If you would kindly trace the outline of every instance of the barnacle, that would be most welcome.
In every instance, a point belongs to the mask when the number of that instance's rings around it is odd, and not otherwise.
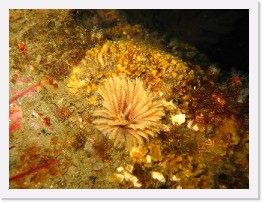
[[[145,145],[145,139],[148,143],[150,137],[154,137],[159,130],[161,123],[161,118],[164,114],[164,110],[162,104],[154,94],[148,89],[144,89],[144,83],[138,78],[132,80],[122,73],[120,76],[114,76],[105,80],[103,84],[98,91],[104,100],[102,109],[99,109],[94,112],[95,119],[94,123],[101,132],[109,136],[109,138],[115,140],[114,145],[117,146],[122,146],[124,142],[128,150],[135,146]]]

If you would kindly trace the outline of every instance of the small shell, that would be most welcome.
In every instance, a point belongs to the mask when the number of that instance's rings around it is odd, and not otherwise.
[[[188,128],[194,130],[194,131],[198,131],[199,129],[198,125],[193,123],[195,122],[192,120],[190,120],[187,125]]]
[[[118,182],[121,182],[119,183],[123,182],[124,178],[124,176],[125,175],[116,173],[114,174],[116,177]]]
[[[178,114],[176,115],[171,115],[172,124],[175,125],[176,124],[180,125],[184,123],[185,121],[185,114]]]
[[[151,163],[152,158],[151,155],[147,155],[146,158],[146,163]]]
[[[142,185],[142,184],[138,182],[138,178],[135,176],[126,171],[124,171],[124,176],[125,180],[129,181],[133,183],[134,187],[141,187]]]
[[[116,169],[118,172],[121,172],[125,169],[121,166]]]
[[[166,180],[163,174],[162,173],[153,171],[152,173],[151,171],[151,175],[153,179],[156,179],[161,182],[164,183],[166,182]]]
[[[129,164],[125,167],[125,171],[126,170],[131,173],[133,172],[133,166]]]
[[[192,126],[192,130],[197,131],[199,130],[199,128],[197,124],[195,124]]]
[[[173,174],[170,178],[170,181],[175,181],[176,182],[180,181],[180,178],[178,178],[174,175]]]

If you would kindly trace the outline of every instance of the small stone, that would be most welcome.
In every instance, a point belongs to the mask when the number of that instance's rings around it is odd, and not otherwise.
[[[181,125],[182,124],[185,122],[185,114],[178,114],[176,115],[171,115],[172,124],[174,125],[175,124]]]

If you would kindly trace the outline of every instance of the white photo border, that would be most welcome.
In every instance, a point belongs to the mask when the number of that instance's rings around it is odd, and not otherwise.
[[[2,90],[1,97],[1,133],[0,138],[1,150],[0,155],[3,163],[0,167],[1,171],[1,185],[0,183],[1,198],[8,199],[30,199],[43,198],[60,199],[64,198],[71,199],[83,198],[96,199],[169,199],[260,199],[260,175],[259,170],[260,166],[259,145],[259,127],[258,122],[260,119],[258,109],[260,109],[259,102],[259,92],[258,85],[259,79],[258,37],[259,25],[258,27],[259,6],[258,2],[254,0],[185,0],[181,1],[177,0],[132,0],[128,1],[118,0],[103,1],[85,0],[75,0],[71,1],[63,0],[46,0],[42,1],[34,0],[11,0],[7,1],[1,1],[0,12],[1,21],[0,25],[1,35],[1,47],[1,71],[0,76]],[[249,92],[249,125],[250,129],[249,152],[249,189],[214,189],[202,190],[198,189],[176,190],[172,189],[168,190],[154,190],[148,189],[140,190],[134,189],[130,190],[116,189],[76,189],[70,190],[64,189],[47,189],[43,190],[19,189],[9,189],[9,152],[9,131],[8,127],[9,107],[9,38],[9,9],[40,9],[70,9],[74,8],[107,9],[204,9],[249,9],[249,85],[251,90]]]

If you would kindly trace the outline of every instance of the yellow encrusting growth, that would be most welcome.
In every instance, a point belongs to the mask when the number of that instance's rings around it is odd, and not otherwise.
[[[132,78],[139,78],[151,86],[153,91],[158,93],[162,91],[170,91],[171,87],[181,86],[181,83],[185,84],[185,81],[189,82],[195,78],[194,72],[178,57],[170,54],[157,48],[147,44],[134,41],[127,41],[122,40],[118,41],[107,41],[101,45],[98,45],[86,52],[85,58],[73,69],[71,77],[68,82],[68,87],[70,88],[70,92],[77,93],[80,89],[78,83],[83,82],[96,84],[101,83],[101,78],[108,78],[115,74],[123,73],[130,76]],[[175,80],[173,86],[165,85],[163,87],[164,80]],[[72,77],[74,75],[77,77]]]
[[[129,150],[134,146],[144,145],[145,143],[149,141],[149,137],[155,137],[161,126],[161,118],[164,114],[162,103],[158,99],[150,90],[149,88],[145,89],[144,84],[139,78],[131,79],[122,73],[120,76],[114,76],[105,80],[103,85],[97,90],[103,99],[103,108],[95,111],[93,115],[96,117],[94,123],[101,132],[109,136],[109,138],[115,140],[114,145],[117,146],[121,146],[125,143],[127,149]]]

